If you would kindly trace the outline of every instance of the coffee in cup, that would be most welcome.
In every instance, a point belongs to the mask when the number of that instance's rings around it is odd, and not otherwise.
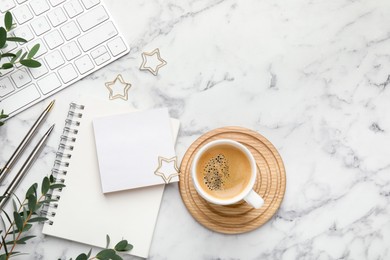
[[[194,157],[191,172],[195,188],[200,195],[207,200],[213,203],[221,205],[228,205],[233,204],[243,199],[255,208],[259,208],[265,202],[257,193],[252,190],[256,177],[256,166],[254,157],[246,147],[236,141],[225,139],[220,140],[212,141],[201,147]]]

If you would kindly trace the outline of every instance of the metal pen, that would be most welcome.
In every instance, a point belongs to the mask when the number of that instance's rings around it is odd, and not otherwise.
[[[52,100],[48,106],[41,114],[37,119],[31,128],[17,148],[3,168],[0,171],[0,185],[6,176],[6,174],[18,159],[28,144],[32,139],[35,135],[39,127],[47,116],[48,114],[51,110],[54,104],[55,100]]]
[[[40,140],[28,157],[26,161],[21,168],[8,187],[1,198],[0,203],[0,210],[3,209],[3,208],[8,201],[10,197],[15,190],[34,162],[39,155],[46,142],[54,127],[54,125],[53,124]]]

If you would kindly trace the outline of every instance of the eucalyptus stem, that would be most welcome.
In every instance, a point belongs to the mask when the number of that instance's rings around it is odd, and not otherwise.
[[[13,251],[16,246],[17,242],[20,238],[21,234],[22,236],[23,231],[34,212],[31,209],[27,217],[23,222],[23,227],[21,232],[20,230],[16,238],[17,239],[14,239],[13,245],[10,251],[9,250],[9,255],[11,255]],[[38,200],[36,204],[36,206],[37,206],[41,203],[43,198],[47,198],[45,197],[47,196],[42,194]],[[26,205],[24,205],[27,200],[28,199],[25,199],[20,207],[18,211],[19,214],[21,210],[21,208]],[[7,260],[9,257],[10,256],[7,256]],[[14,223],[13,225],[15,225]]]
[[[15,220],[13,220],[6,232],[3,238],[6,239],[7,235],[10,233],[11,229],[15,224]],[[26,199],[24,199],[22,204],[19,207],[18,212],[20,212],[20,211],[23,207],[24,203],[28,200]],[[0,251],[3,246],[3,243],[0,243]]]

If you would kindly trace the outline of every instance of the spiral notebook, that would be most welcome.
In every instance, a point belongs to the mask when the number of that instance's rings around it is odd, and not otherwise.
[[[88,100],[79,104],[71,103],[69,110],[53,170],[59,179],[63,179],[66,187],[51,195],[59,197],[58,205],[48,215],[49,221],[44,224],[43,230],[44,234],[103,248],[106,246],[106,235],[110,236],[112,243],[125,239],[135,247],[128,254],[147,258],[164,190],[164,185],[159,185],[137,189],[103,194],[101,187],[92,121],[96,117],[132,112],[131,108],[124,106],[119,106],[110,101],[96,101]],[[176,139],[179,127],[179,121],[171,119],[173,138]]]

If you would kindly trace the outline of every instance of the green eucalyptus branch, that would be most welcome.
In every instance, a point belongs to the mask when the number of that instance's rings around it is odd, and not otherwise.
[[[6,70],[14,68],[18,64],[30,68],[36,68],[41,66],[40,62],[34,59],[34,57],[37,53],[39,51],[40,45],[36,44],[28,51],[24,51],[20,48],[16,53],[4,51],[7,47],[9,42],[16,42],[20,44],[24,44],[28,41],[23,38],[14,36],[9,34],[11,30],[16,27],[15,26],[12,15],[8,10],[4,17],[4,28],[2,25],[0,28],[0,47],[3,51],[0,54],[0,78],[2,75],[1,70]],[[5,123],[1,120],[7,117],[1,109],[0,122],[0,127]]]
[[[14,65],[19,63],[24,66],[31,68],[41,67],[41,63],[34,59],[34,57],[39,50],[40,45],[36,44],[28,51],[19,50],[15,53],[7,52],[0,54],[0,62],[4,58],[8,58],[10,60],[1,64],[0,69],[10,69],[14,67]],[[21,44],[28,42],[24,38],[12,36],[9,35],[9,32],[16,26],[13,22],[13,18],[12,14],[8,11],[4,17],[4,23],[5,27],[0,27],[0,49],[5,49],[7,46],[7,42],[17,42]],[[0,74],[1,77],[1,71]]]
[[[48,220],[45,216],[41,216],[40,212],[51,203],[59,201],[51,195],[54,190],[62,189],[65,185],[61,183],[57,183],[54,177],[51,175],[48,177],[44,177],[41,184],[40,194],[38,194],[38,184],[34,183],[26,192],[24,200],[22,201],[15,195],[16,200],[12,199],[13,207],[13,214],[11,215],[2,209],[3,216],[0,218],[3,229],[0,229],[0,260],[7,260],[12,257],[19,255],[26,254],[15,250],[19,244],[26,244],[27,241],[35,237],[35,236],[26,234],[32,228],[34,223],[41,223]],[[122,240],[116,244],[114,248],[109,248],[110,242],[110,238],[107,234],[106,239],[107,241],[106,248],[100,251],[94,256],[91,257],[92,249],[87,253],[83,253],[77,256],[74,260],[90,260],[94,259],[107,260],[122,260],[122,257],[118,253],[131,250],[134,247],[126,241],[128,240]],[[5,220],[8,220],[9,226],[5,225]],[[0,201],[5,198],[0,197]]]
[[[57,201],[59,199],[52,199],[48,192],[54,190],[63,188],[66,185],[55,183],[55,177],[51,176],[49,177],[44,177],[41,186],[41,194],[38,196],[38,184],[34,183],[27,191],[24,200],[21,202],[18,198],[17,201],[13,200],[13,212],[12,217],[3,210],[4,215],[9,223],[9,227],[7,229],[3,217],[1,218],[4,228],[7,231],[0,230],[1,237],[0,248],[2,251],[0,255],[0,260],[8,260],[10,257],[22,254],[22,253],[15,251],[17,245],[24,244],[29,240],[35,237],[35,236],[25,234],[30,230],[34,223],[39,223],[49,220],[45,217],[40,215],[41,209],[50,203]],[[19,203],[19,206],[16,204]]]
[[[95,259],[106,260],[123,260],[121,256],[117,253],[122,252],[129,251],[134,247],[130,244],[129,244],[127,240],[122,240],[116,244],[114,248],[109,248],[110,242],[110,238],[107,234],[106,239],[107,241],[106,248],[98,252],[95,256],[91,257],[92,249],[87,253],[83,253],[79,255],[74,259],[77,260],[91,260]]]

